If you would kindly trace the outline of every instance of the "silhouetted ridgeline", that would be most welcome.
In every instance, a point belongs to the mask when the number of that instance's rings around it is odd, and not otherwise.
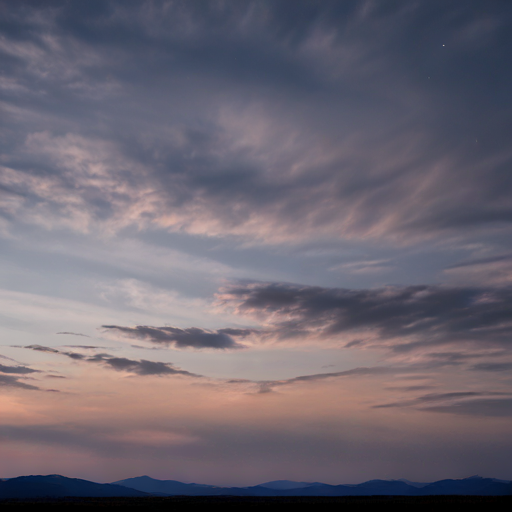
[[[355,485],[330,485],[317,482],[313,483],[282,481],[270,482],[255,486],[242,488],[236,487],[227,488],[194,484],[184,484],[180,482],[169,480],[158,480],[145,476],[115,482],[115,484],[122,485],[148,493],[168,496],[175,495],[204,496],[224,495],[241,496],[372,496],[413,496],[458,495],[506,496],[512,495],[512,482],[489,478],[473,477],[460,480],[443,480],[432,483],[420,483],[397,480],[388,481],[382,480],[373,480]]]
[[[134,497],[148,496],[143,492],[123,486],[111,484],[100,484],[80,479],[70,478],[58,475],[50,475],[46,476],[24,476],[0,481],[0,499],[25,499],[47,497]]]
[[[432,483],[422,483],[397,480],[373,480],[355,485],[331,485],[320,483],[277,481],[250,487],[221,487],[198,484],[188,484],[171,480],[158,480],[146,476],[127,479],[111,484],[100,484],[84,480],[55,475],[47,476],[24,476],[0,481],[0,499],[5,500],[21,499],[86,498],[114,497],[139,498],[178,496],[203,497],[227,496],[239,497],[283,498],[302,497],[339,497],[390,496],[415,497],[459,495],[472,496],[512,496],[512,482],[489,478],[474,477],[458,480],[443,480]]]

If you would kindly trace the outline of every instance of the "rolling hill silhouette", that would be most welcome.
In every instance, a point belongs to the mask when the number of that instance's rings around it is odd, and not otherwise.
[[[66,477],[58,475],[54,475],[40,476],[32,475],[30,476],[22,476],[15,478],[0,481],[0,499],[21,499],[45,497],[138,497],[147,496],[147,494],[138,490],[124,486],[109,484],[101,484],[79,479]]]
[[[426,484],[422,484],[400,480],[372,480],[354,485],[332,485],[315,482],[311,483],[280,480],[249,487],[222,487],[192,483],[189,484],[172,480],[160,480],[145,476],[126,479],[109,484],[100,484],[85,480],[56,475],[33,475],[0,480],[0,500],[42,498],[84,497],[137,497],[160,496],[250,496],[271,497],[302,496],[306,497],[323,496],[327,497],[358,496],[431,496],[454,495],[481,496],[512,496],[512,482],[476,476],[464,479],[448,479]]]

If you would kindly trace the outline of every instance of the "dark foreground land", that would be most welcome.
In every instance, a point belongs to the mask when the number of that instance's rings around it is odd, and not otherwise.
[[[72,511],[100,509],[165,510],[189,510],[191,506],[205,506],[220,505],[227,508],[242,507],[256,508],[271,505],[288,505],[292,506],[303,505],[320,505],[328,509],[338,509],[341,505],[344,509],[355,510],[382,510],[382,505],[390,505],[399,509],[431,510],[433,506],[444,504],[482,509],[489,507],[501,507],[492,510],[510,509],[512,505],[512,496],[422,496],[418,497],[398,496],[333,497],[254,497],[220,496],[195,497],[185,496],[130,498],[70,498],[52,499],[44,498],[28,500],[0,500],[0,507],[2,511],[40,510],[45,506],[51,506],[51,511]]]

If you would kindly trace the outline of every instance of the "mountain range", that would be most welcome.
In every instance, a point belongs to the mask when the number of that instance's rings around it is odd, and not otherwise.
[[[0,480],[0,500],[46,497],[132,497],[155,496],[275,496],[371,496],[379,495],[398,496],[466,495],[495,496],[512,495],[512,482],[498,479],[475,476],[464,479],[449,479],[428,483],[411,482],[407,480],[373,480],[353,485],[331,485],[318,482],[309,483],[284,480],[273,481],[250,487],[223,487],[167,480],[160,480],[145,476],[131,478],[107,484],[101,484],[85,480],[55,475],[40,476],[32,475]]]

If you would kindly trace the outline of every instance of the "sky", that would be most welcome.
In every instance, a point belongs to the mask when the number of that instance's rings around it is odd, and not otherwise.
[[[52,473],[104,482],[147,474],[155,478],[220,485],[253,485],[275,479],[352,484],[375,478],[426,481],[475,475],[512,480],[512,101],[512,4],[507,0],[174,0],[0,1],[0,477]]]

